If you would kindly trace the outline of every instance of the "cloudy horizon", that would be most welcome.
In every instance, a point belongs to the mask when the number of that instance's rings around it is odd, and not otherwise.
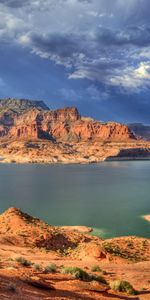
[[[52,109],[65,106],[77,106],[82,114],[91,116],[100,120],[115,120],[121,122],[137,122],[150,123],[149,113],[150,109],[149,93],[150,87],[150,25],[149,16],[150,2],[145,0],[59,0],[0,0],[0,98],[12,97],[44,100]]]

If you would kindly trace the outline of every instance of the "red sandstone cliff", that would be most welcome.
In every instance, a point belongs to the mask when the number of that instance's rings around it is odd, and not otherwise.
[[[128,126],[113,122],[106,123],[102,123],[91,119],[82,118],[76,108],[65,108],[52,111],[48,111],[35,109],[32,109],[20,115],[15,115],[10,125],[9,121],[9,130],[7,125],[5,126],[6,120],[2,121],[2,122],[7,129],[6,135],[9,135],[10,138],[21,139],[41,139],[54,140],[64,142],[72,143],[76,142],[97,141],[113,141],[118,142],[134,140],[135,137],[130,130]],[[3,135],[4,135],[4,128],[2,128]]]
[[[128,126],[119,123],[111,122],[105,123],[81,116],[76,108],[72,107],[68,108],[53,110],[49,110],[39,106],[39,103],[33,107],[29,101],[29,103],[24,100],[22,105],[15,102],[15,107],[12,107],[14,101],[11,101],[11,107],[0,107],[0,161],[7,162],[17,162],[26,163],[30,162],[39,163],[84,163],[99,162],[108,159],[113,159],[117,157],[117,159],[129,158],[130,159],[150,159],[150,143],[136,138]]]

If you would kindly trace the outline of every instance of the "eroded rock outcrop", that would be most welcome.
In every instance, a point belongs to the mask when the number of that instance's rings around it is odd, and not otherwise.
[[[96,141],[123,141],[134,140],[135,137],[128,127],[128,126],[113,122],[105,123],[99,122],[94,120],[81,118],[80,114],[76,108],[72,107],[73,108],[68,108],[60,109],[52,111],[39,110],[35,108],[28,111],[18,116],[14,116],[12,123],[12,126],[9,126],[9,137],[23,139],[33,138],[34,139],[52,139],[57,141],[74,143],[72,142],[83,142],[91,140]],[[7,122],[2,120],[2,121],[3,125]],[[7,123],[5,127],[8,127]]]
[[[39,102],[35,104],[22,99],[20,103],[15,101],[13,107],[13,100],[8,100],[8,104],[5,100],[3,106],[0,100],[0,160],[6,162],[33,163],[88,163],[99,162],[109,158],[117,157],[117,159],[121,159],[125,156],[129,156],[130,159],[139,157],[149,159],[150,157],[150,144],[143,140],[138,140],[127,125],[114,122],[110,122],[106,123],[97,121],[88,117],[82,117],[76,107],[68,107],[63,109],[51,110],[46,109],[43,103]]]

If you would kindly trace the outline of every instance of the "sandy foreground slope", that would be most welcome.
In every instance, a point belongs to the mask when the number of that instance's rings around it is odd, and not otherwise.
[[[50,226],[40,220],[23,213],[16,208],[9,209],[0,216],[0,299],[62,299],[84,299],[88,300],[97,299],[101,300],[118,299],[127,299],[146,300],[150,299],[150,240],[141,238],[131,237],[126,237],[103,240],[97,237],[94,237],[86,233],[81,233],[79,230],[86,231],[86,228],[80,227],[71,228]],[[62,274],[62,267],[79,267],[94,277],[101,276],[106,280],[106,284],[95,280],[84,281],[79,279],[75,279],[72,275]],[[116,292],[110,289],[109,285],[111,281],[116,279],[125,280],[131,283],[137,292],[137,295],[129,295],[126,293]],[[55,273],[49,273],[45,272],[45,267],[52,263],[56,264],[56,269]],[[31,262],[27,267],[23,261],[18,261],[18,257],[24,258],[27,262]],[[98,271],[93,271],[93,266],[100,266]],[[88,227],[87,231],[91,230]]]

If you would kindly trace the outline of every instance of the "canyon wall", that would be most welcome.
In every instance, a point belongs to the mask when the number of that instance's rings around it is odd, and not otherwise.
[[[0,136],[4,136],[6,134],[9,138],[20,139],[45,139],[52,140],[69,143],[93,141],[113,141],[118,142],[134,140],[136,139],[134,135],[127,126],[119,123],[114,122],[102,123],[89,118],[82,118],[79,113],[77,109],[78,108],[70,107],[62,109],[54,110],[40,110],[36,108],[31,109],[21,115],[3,114],[0,120],[3,127],[0,130]]]

